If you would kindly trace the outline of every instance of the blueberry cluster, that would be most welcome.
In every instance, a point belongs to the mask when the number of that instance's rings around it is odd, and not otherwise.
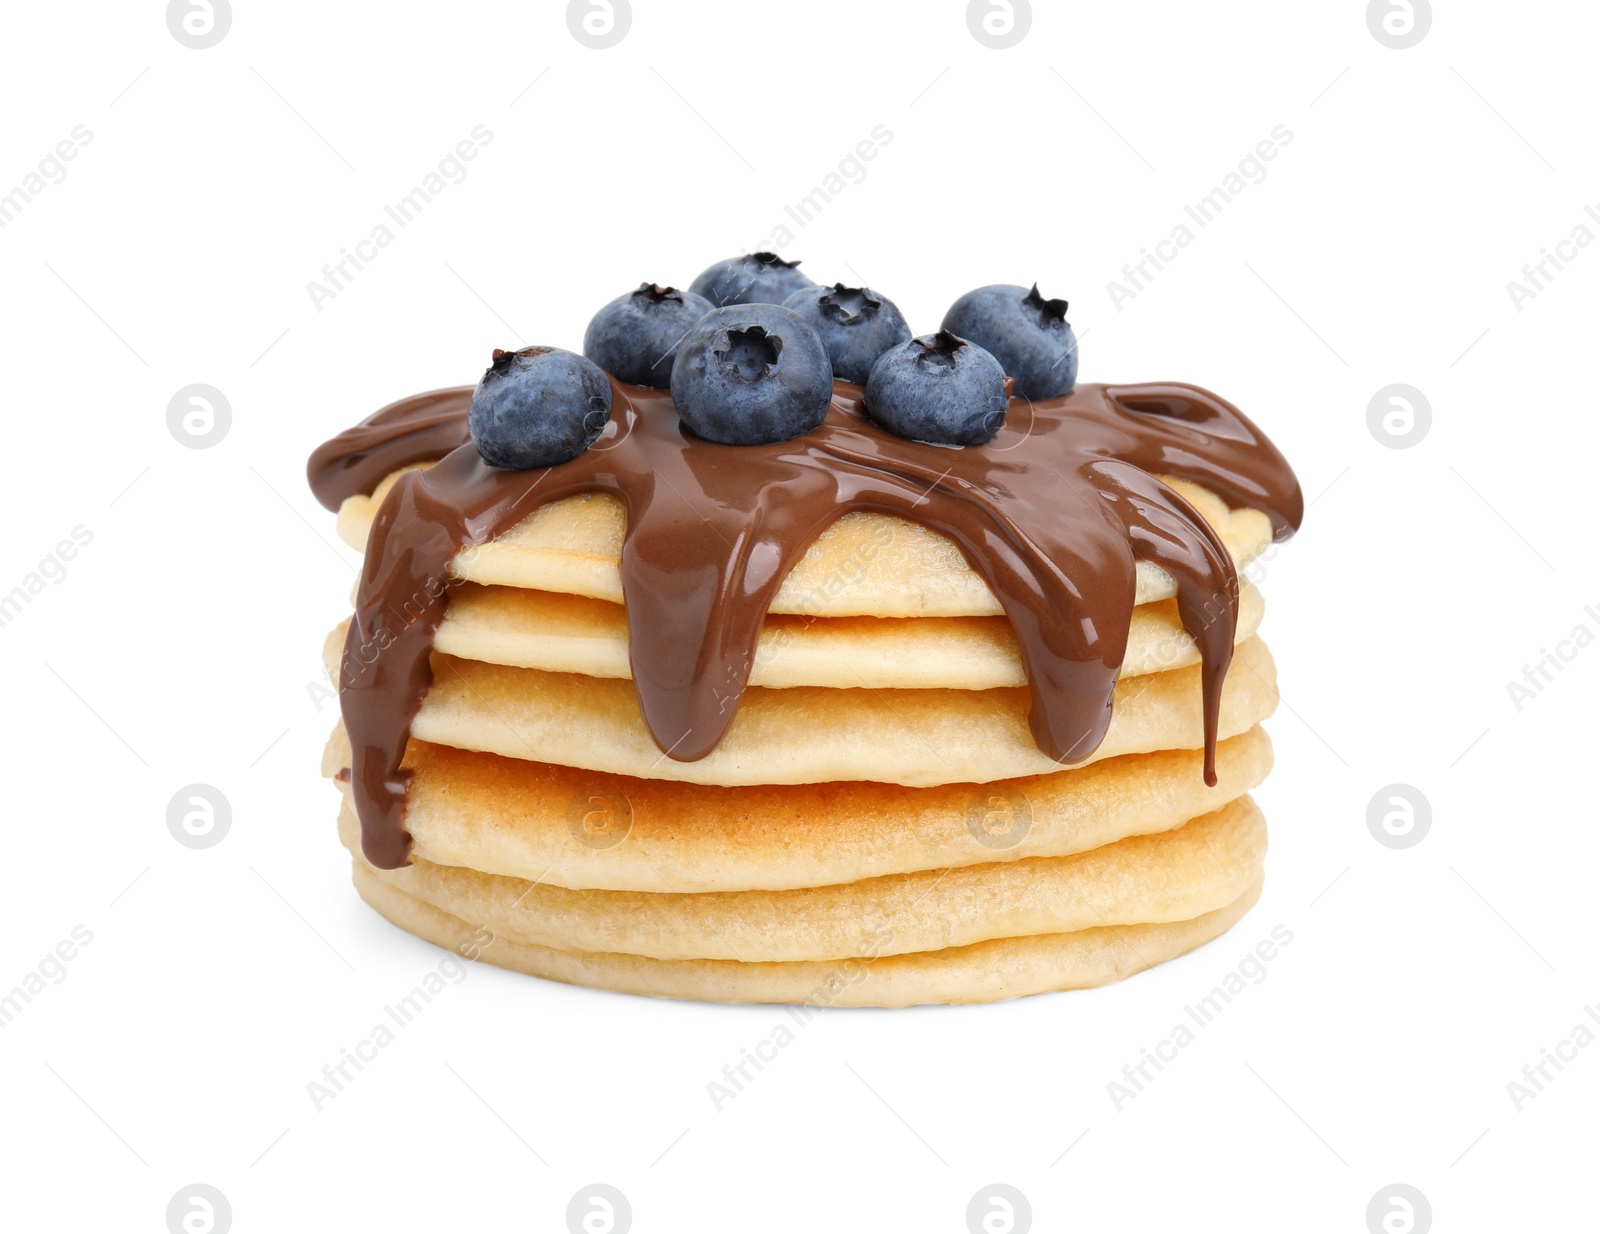
[[[777,443],[808,433],[824,422],[835,379],[864,385],[866,414],[889,431],[912,440],[951,446],[982,444],[992,438],[1004,422],[1009,398],[1046,399],[1070,392],[1076,383],[1077,349],[1064,300],[1043,298],[1036,286],[992,285],[972,290],[954,301],[935,334],[915,337],[894,303],[871,288],[817,285],[792,262],[762,251],[708,267],[685,291],[646,282],[603,306],[586,328],[582,356],[548,347],[499,352],[472,395],[469,426],[480,453],[491,465],[513,468],[552,466],[578,456],[597,439],[611,413],[610,379],[669,390],[682,423],[700,438],[732,446]]]

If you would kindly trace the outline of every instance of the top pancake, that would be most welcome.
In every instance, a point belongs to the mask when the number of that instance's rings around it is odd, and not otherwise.
[[[824,531],[790,571],[769,609],[772,613],[816,616],[935,617],[1000,615],[1002,606],[951,540],[922,526],[892,516],[850,512]],[[623,503],[609,494],[591,493],[551,502],[493,541],[461,552],[454,561],[454,575],[473,582],[569,594],[622,603],[619,564],[626,519]],[[1164,478],[1216,531],[1239,568],[1259,554],[1272,539],[1267,514],[1251,509],[1232,510],[1215,494],[1188,482]],[[375,512],[402,471],[383,480],[372,495],[347,498],[339,512],[339,535],[352,547],[363,551]],[[1139,561],[1136,604],[1145,604],[1175,596],[1173,580],[1160,568]]]

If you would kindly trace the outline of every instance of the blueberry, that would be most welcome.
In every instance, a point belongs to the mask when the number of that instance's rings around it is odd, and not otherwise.
[[[713,304],[698,294],[643,282],[638,289],[607,303],[591,320],[584,335],[583,354],[618,380],[636,385],[667,388],[678,344],[696,320],[711,310]]]
[[[797,291],[784,301],[784,307],[796,312],[816,330],[828,352],[834,375],[837,379],[864,384],[875,360],[887,350],[910,339],[911,332],[899,310],[891,301],[868,288],[848,288],[841,283],[830,288],[815,286]]]
[[[532,347],[513,352],[494,350],[492,363],[475,388],[470,405],[468,423],[472,440],[486,462],[502,468],[523,469],[551,466],[569,461],[586,451],[603,431],[610,417],[612,389],[606,374],[588,359],[556,348]]]
[[[758,252],[728,259],[706,269],[691,283],[691,290],[718,307],[752,303],[782,304],[794,292],[814,285],[811,280],[797,269],[799,261],[787,262],[770,252]]]
[[[1065,318],[1067,300],[1041,298],[1036,283],[1030,290],[1014,285],[991,285],[968,292],[949,307],[941,327],[990,351],[1015,382],[1015,395],[1030,399],[1045,399],[1068,393],[1075,385],[1078,358],[1076,338]]]
[[[832,392],[831,369],[826,351],[815,331],[797,314],[777,304],[750,304],[716,308],[698,321],[680,346],[672,372],[671,393],[680,418],[695,434],[712,441],[735,446],[782,442],[815,429],[825,418]]]
[[[884,353],[875,363],[866,384],[865,409],[868,416],[897,435],[919,441],[955,446],[982,444],[995,436],[1004,421],[1008,403],[1006,377],[998,360],[983,348],[943,330],[936,334],[913,339]]]

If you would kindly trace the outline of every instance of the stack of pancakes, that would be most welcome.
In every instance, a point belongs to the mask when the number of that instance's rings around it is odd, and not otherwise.
[[[633,687],[618,565],[625,516],[618,500],[600,492],[550,503],[500,537],[458,555],[432,661],[433,683],[415,720],[406,756],[411,865],[386,871],[366,861],[348,783],[350,746],[341,723],[323,761],[345,796],[339,822],[361,896],[394,924],[442,946],[544,978],[643,994],[722,1001],[891,1006],[982,1001],[1109,983],[1190,950],[1227,930],[1259,897],[1266,844],[1265,821],[1247,793],[1268,773],[1272,750],[1260,725],[1277,703],[1273,662],[1256,634],[1263,608],[1258,592],[1243,584],[1234,659],[1223,691],[1214,788],[1205,786],[1199,653],[1180,622],[1170,577],[1141,562],[1137,602],[1107,737],[1089,761],[1065,769],[1038,750],[1028,727],[1029,698],[1015,637],[995,598],[950,541],[918,525],[878,514],[848,514],[822,534],[787,578],[766,619],[749,686],[726,738],[701,761],[675,761],[649,737]],[[1187,483],[1167,481],[1211,523],[1241,568],[1270,541],[1270,520]],[[339,509],[339,534],[358,549],[397,473]],[[345,626],[330,634],[324,654],[337,681]]]

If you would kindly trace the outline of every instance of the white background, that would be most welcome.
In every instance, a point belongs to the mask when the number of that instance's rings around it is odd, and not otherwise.
[[[226,1194],[236,1230],[563,1230],[569,1197],[598,1180],[628,1195],[635,1230],[963,1230],[974,1191],[1003,1181],[1030,1198],[1035,1229],[1366,1230],[1368,1200],[1397,1181],[1423,1191],[1439,1230],[1592,1229],[1600,1045],[1587,1048],[1518,1112],[1506,1087],[1598,1005],[1594,687],[1600,651],[1586,648],[1519,712],[1506,686],[1580,624],[1600,633],[1592,505],[1597,244],[1517,310],[1505,285],[1600,206],[1592,73],[1600,16],[1591,5],[1442,4],[1420,44],[1392,51],[1369,33],[1363,3],[1038,4],[1027,37],[1003,52],[976,41],[959,2],[704,6],[637,0],[625,39],[595,51],[569,35],[562,4],[236,3],[228,36],[207,51],[183,47],[146,3],[8,6],[0,61],[0,192],[10,191],[79,123],[93,139],[0,233],[6,449],[0,593],[20,583],[78,524],[94,538],[0,635],[6,702],[7,857],[0,990],[10,988],[81,923],[94,939],[0,1035],[8,1228],[163,1230],[169,1197],[198,1181]],[[305,1086],[442,959],[359,903],[332,828],[337,799],[316,768],[336,707],[316,697],[321,639],[345,609],[356,561],[304,487],[303,458],[317,443],[393,397],[476,378],[493,346],[576,345],[594,308],[644,279],[685,283],[709,262],[754,247],[880,123],[893,140],[786,248],[816,279],[870,282],[928,331],[956,295],[983,282],[1032,282],[1071,301],[1087,380],[1185,379],[1217,389],[1262,423],[1296,465],[1311,503],[1303,532],[1265,567],[1269,638],[1283,676],[1275,774],[1259,793],[1274,837],[1264,901],[1223,940],[1121,986],[987,1007],[825,1013],[719,1113],[705,1086],[785,1019],[781,1010],[658,1002],[570,988],[476,966],[319,1114]],[[1280,922],[1294,939],[1248,991],[1119,1113],[1106,1087]],[[417,221],[319,312],[305,288],[480,123],[494,139]],[[1280,123],[1293,142],[1146,290],[1115,309],[1106,287]],[[168,799],[198,781],[232,802],[232,830],[216,848],[191,852],[167,832]],[[233,424],[214,448],[190,450],[167,431],[168,399],[196,381],[226,393]],[[1367,830],[1368,800],[1395,781],[1426,795],[1433,827],[1416,847],[1393,852]],[[1395,381],[1425,392],[1433,425],[1420,445],[1396,451],[1368,432],[1368,400]]]

